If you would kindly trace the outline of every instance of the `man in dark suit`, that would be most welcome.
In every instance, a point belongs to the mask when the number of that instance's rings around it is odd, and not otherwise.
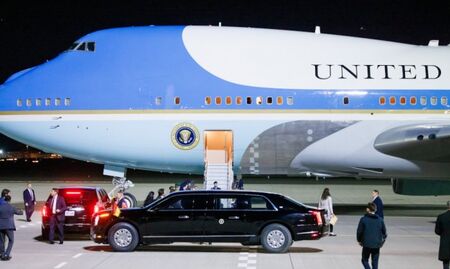
[[[10,205],[11,197],[10,191],[8,189],[4,189],[1,194],[0,205],[0,259],[3,261],[7,261],[11,259],[11,252],[14,242],[14,231],[16,230],[14,220],[14,214],[22,216],[23,212]],[[7,237],[8,239],[8,245],[5,252],[5,243]]]
[[[440,236],[439,259],[439,260],[443,262],[443,268],[445,269],[449,269],[450,253],[450,200],[449,202],[448,200],[447,205],[448,210],[444,213],[438,216],[435,227],[435,233]]]
[[[377,215],[383,219],[384,219],[383,204],[383,203],[380,197],[379,196],[379,191],[375,189],[375,190],[372,191],[372,196],[373,200],[372,201],[376,206],[377,209],[375,213]]]
[[[34,190],[33,191],[32,186],[30,182],[29,184],[28,182],[27,187],[23,192],[23,197],[25,209],[26,219],[29,223],[31,221],[31,217],[34,211],[34,208],[36,204],[36,198]]]
[[[54,241],[55,227],[58,231],[59,240],[59,244],[63,244],[64,238],[64,226],[65,218],[66,204],[64,198],[58,194],[58,189],[53,188],[51,192],[51,196],[48,200],[46,205],[49,210],[50,214],[49,225],[49,243],[54,245]]]
[[[376,210],[376,205],[373,203],[368,203],[366,210],[367,213],[361,218],[357,230],[357,240],[359,244],[363,247],[362,252],[362,257],[361,261],[365,269],[370,269],[369,260],[370,255],[372,262],[372,269],[378,269],[378,264],[380,249],[382,247],[387,236],[386,229],[384,222],[382,218],[375,214]]]

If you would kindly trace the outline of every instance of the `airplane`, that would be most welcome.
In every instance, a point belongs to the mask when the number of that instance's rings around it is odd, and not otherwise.
[[[113,176],[115,185],[126,189],[131,183],[126,177],[127,168],[176,173],[205,174],[205,187],[210,186],[212,180],[225,174],[225,188],[229,188],[234,177],[245,175],[275,175],[370,178],[391,178],[396,193],[424,195],[450,195],[450,122],[449,109],[450,87],[450,46],[439,46],[438,41],[430,41],[429,46],[422,46],[312,32],[213,26],[142,26],[100,30],[80,38],[70,48],[51,60],[12,75],[0,87],[0,132],[13,139],[42,150],[80,160],[103,164],[105,175]]]

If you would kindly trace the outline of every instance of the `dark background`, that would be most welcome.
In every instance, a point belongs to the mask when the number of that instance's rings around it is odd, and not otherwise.
[[[312,31],[316,25],[320,25],[323,33],[339,34],[415,44],[426,45],[430,39],[439,39],[444,46],[450,44],[450,2],[429,0],[391,1],[360,0],[344,1],[246,0],[158,0],[136,1],[129,0],[117,1],[76,0],[44,1],[0,0],[0,84],[12,74],[20,70],[37,65],[56,56],[67,48],[77,39],[86,34],[101,29],[128,26],[157,25],[217,25],[220,21],[223,26],[233,26]],[[24,146],[14,142],[0,134],[0,147],[8,151],[24,149]]]

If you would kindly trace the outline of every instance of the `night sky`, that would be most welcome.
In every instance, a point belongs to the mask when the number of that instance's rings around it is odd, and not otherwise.
[[[320,25],[323,33],[346,35],[416,44],[426,45],[430,39],[438,39],[445,45],[450,43],[450,1],[417,0],[403,1],[380,1],[368,0],[346,1],[254,0],[250,1],[240,0],[210,0],[196,1],[192,0],[100,1],[92,0],[58,1],[0,0],[0,83],[17,71],[34,66],[53,58],[66,49],[77,39],[86,34],[101,29],[128,26],[159,25],[217,25],[220,21],[223,26],[233,26],[312,31],[316,25]],[[24,146],[13,142],[0,134],[0,147],[10,151],[20,149]]]

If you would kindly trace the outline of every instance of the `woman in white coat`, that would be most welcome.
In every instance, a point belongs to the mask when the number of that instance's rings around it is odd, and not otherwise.
[[[325,216],[328,223],[329,223],[333,215],[334,215],[332,198],[330,193],[329,188],[325,188],[322,193],[321,198],[319,202],[318,207],[320,209],[325,209],[326,211]],[[334,225],[330,224],[330,236],[337,236],[335,235],[337,234],[333,233],[333,226]]]

